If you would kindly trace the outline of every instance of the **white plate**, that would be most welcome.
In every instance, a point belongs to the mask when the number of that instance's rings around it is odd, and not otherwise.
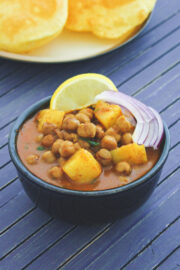
[[[11,53],[3,51],[0,51],[0,56],[6,58],[16,60],[31,62],[35,62],[42,63],[40,62],[48,63],[67,62],[81,60],[90,58],[107,53],[126,44],[132,40],[138,35],[139,35],[146,26],[150,19],[151,15],[150,15],[146,22],[136,35],[130,38],[129,40],[122,44],[117,40],[109,40],[101,39],[89,33],[79,33],[66,30],[63,31],[60,36],[55,39],[46,45],[45,45],[26,54],[19,54]]]

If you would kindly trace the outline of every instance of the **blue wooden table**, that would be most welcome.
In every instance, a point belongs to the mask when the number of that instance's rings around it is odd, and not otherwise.
[[[82,62],[63,64],[31,64],[16,62],[0,59],[0,193],[0,270],[17,270],[21,269],[46,270],[62,269],[71,270],[149,270],[153,269],[164,270],[180,269],[180,138],[180,39],[180,7],[179,0],[159,0],[151,22],[142,34],[135,40],[123,48],[101,57]],[[73,225],[60,220],[55,220],[39,209],[32,203],[23,190],[14,167],[10,159],[7,146],[8,134],[17,117],[25,108],[44,97],[52,94],[54,90],[60,83],[71,76],[85,72],[95,72],[107,75],[114,81],[119,90],[134,96],[145,103],[157,109],[169,127],[171,138],[171,150],[156,189],[148,201],[139,209],[125,218],[116,220],[113,224],[109,223],[94,225]]]

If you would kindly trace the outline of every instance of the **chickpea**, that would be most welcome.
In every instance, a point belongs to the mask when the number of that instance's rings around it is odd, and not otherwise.
[[[101,125],[96,125],[96,137],[100,139],[101,139],[104,137],[104,133],[105,134],[103,129]]]
[[[38,141],[40,143],[44,135],[42,134],[38,134],[40,135],[37,135],[35,139],[37,143]]]
[[[90,119],[86,114],[79,112],[80,113],[76,114],[76,118],[81,122],[79,123],[86,123],[90,122]]]
[[[61,157],[58,159],[59,164],[61,167],[65,164],[67,160],[65,158]]]
[[[57,127],[55,124],[45,122],[42,127],[42,131],[44,135],[45,133],[45,135],[53,133],[54,131]]]
[[[131,172],[131,167],[129,163],[124,161],[120,162],[118,162],[115,167],[115,170],[119,173],[126,175],[129,175]]]
[[[69,141],[64,141],[61,145],[60,149],[59,150],[60,155],[63,157],[69,157],[75,153],[75,151],[76,151],[73,143]]]
[[[115,130],[116,128],[119,132],[124,133],[125,133],[130,131],[132,127],[130,122],[127,120],[126,119],[124,116],[120,116],[116,121],[115,126]]]
[[[101,141],[101,147],[104,148],[109,149],[107,150],[112,150],[116,148],[117,148],[117,143],[116,139],[112,136],[108,135],[105,135]]]
[[[61,178],[63,174],[63,170],[59,167],[57,166],[52,167],[51,170],[50,168],[48,172],[50,176],[54,179],[60,179]]]
[[[72,142],[77,142],[78,138],[77,134],[75,133],[69,133],[65,131],[64,130],[63,136],[65,140],[74,141]]]
[[[49,151],[44,152],[42,156],[42,158],[45,162],[50,163],[51,163],[55,162],[56,158],[54,154],[53,155],[52,151],[49,150]]]
[[[108,129],[105,133],[105,135],[109,135],[114,137],[115,138],[117,142],[119,142],[121,138],[121,135],[117,133],[115,129],[111,127],[111,128]]]
[[[87,137],[94,138],[96,134],[96,126],[92,123],[83,123],[85,124],[80,124],[80,125],[77,130],[78,135],[82,137]]]
[[[81,140],[79,140],[79,144],[81,148],[88,149],[90,149],[90,144],[88,142]]]
[[[80,110],[80,113],[82,113],[88,116],[90,120],[93,118],[93,114],[94,114],[93,110],[89,108],[85,108],[85,109]]]
[[[78,141],[78,135],[75,133],[71,133],[70,136],[70,140],[75,143]]]
[[[64,133],[65,131],[57,129],[55,129],[55,132],[57,136],[61,139],[64,139]]]
[[[43,146],[48,147],[49,147],[54,143],[55,139],[53,135],[49,134],[49,135],[44,136],[41,142]]]
[[[132,143],[133,141],[131,133],[126,133],[124,134],[123,134],[121,142],[122,142],[122,144],[126,145]]]
[[[81,147],[79,143],[77,141],[74,145],[76,151],[80,149],[81,149]]]
[[[37,164],[38,160],[39,160],[39,156],[35,154],[32,154],[28,156],[26,160],[29,165],[32,165]]]
[[[102,165],[107,166],[111,164],[112,158],[110,151],[109,151],[106,149],[101,149],[96,153],[96,157],[97,159]]]
[[[75,115],[73,114],[66,114],[64,118],[65,119],[71,118],[75,118]]]
[[[69,131],[75,131],[78,127],[80,123],[79,120],[78,121],[75,117],[73,118],[65,118],[63,121],[62,125],[62,129]]]
[[[52,151],[54,154],[58,154],[59,153],[59,149],[63,141],[62,139],[58,139],[53,143],[52,147]]]

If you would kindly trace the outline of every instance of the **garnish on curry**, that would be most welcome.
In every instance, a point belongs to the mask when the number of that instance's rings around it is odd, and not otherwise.
[[[133,142],[133,133],[137,123],[130,111],[118,105],[99,100],[96,104],[86,108],[66,113],[62,111],[47,109],[39,111],[36,115],[24,123],[17,137],[17,147],[18,153],[22,161],[28,169],[35,175],[45,181],[54,185],[69,189],[87,191],[111,189],[124,185],[136,180],[148,172],[155,164],[158,160],[161,153],[161,148],[155,149]]]

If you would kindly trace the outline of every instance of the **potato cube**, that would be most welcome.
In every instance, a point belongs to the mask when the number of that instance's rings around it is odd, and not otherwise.
[[[89,183],[96,178],[101,174],[102,169],[100,165],[90,152],[84,149],[80,149],[72,156],[68,160],[62,167],[64,172],[68,175],[71,180],[77,183],[81,184],[85,184]]]
[[[117,163],[121,161],[126,161],[130,163],[138,165],[141,164],[146,163],[147,161],[146,149],[145,149],[144,145],[137,145],[136,143],[132,143],[132,144],[125,145],[115,149],[111,151],[112,157],[114,163]]]
[[[121,109],[118,105],[110,104],[107,103],[103,101],[98,101],[95,108],[95,116],[102,125],[107,129],[112,126],[116,121],[119,116],[123,114],[122,113]]]
[[[42,128],[44,123],[47,123],[54,124],[59,128],[61,128],[62,123],[64,116],[65,113],[62,111],[47,109],[43,110],[41,110],[38,114],[36,118],[38,121],[38,131],[41,132],[42,132]]]

